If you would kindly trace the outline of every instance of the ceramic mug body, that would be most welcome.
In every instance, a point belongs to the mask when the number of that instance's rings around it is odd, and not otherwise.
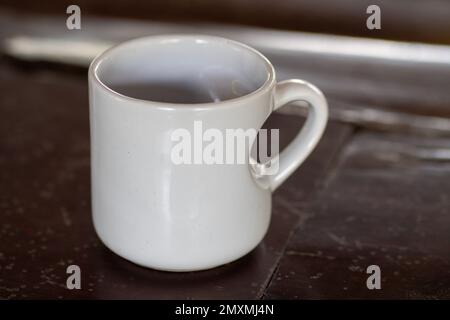
[[[242,44],[222,38],[196,35],[171,35],[137,39],[124,43],[106,51],[92,62],[89,73],[90,118],[91,122],[92,204],[94,225],[99,238],[115,253],[139,265],[167,271],[191,271],[211,268],[236,260],[255,248],[265,235],[269,225],[271,213],[271,193],[309,154],[319,139],[325,126],[327,116],[326,101],[315,87],[298,80],[276,85],[274,69],[268,60],[258,52]],[[173,162],[172,151],[174,146],[173,131],[182,128],[194,133],[195,121],[201,121],[202,130],[214,129],[224,133],[228,129],[259,129],[274,109],[293,100],[307,100],[312,107],[305,126],[295,140],[281,154],[279,172],[275,175],[264,175],[257,164],[177,164]],[[235,92],[230,98],[207,102],[183,103],[167,101],[161,102],[129,96],[117,89],[124,84],[156,82],[161,83],[176,83],[188,86],[195,83],[222,88],[222,92]]]

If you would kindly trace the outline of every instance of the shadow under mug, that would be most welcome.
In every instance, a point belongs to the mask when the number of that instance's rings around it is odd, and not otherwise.
[[[89,68],[89,90],[91,137],[92,204],[94,226],[98,235],[107,247],[117,254],[139,265],[166,271],[190,271],[208,269],[236,260],[255,248],[267,232],[271,215],[271,194],[309,155],[321,137],[327,122],[327,103],[323,95],[316,87],[302,80],[287,80],[277,84],[273,66],[261,53],[241,43],[218,37],[199,35],[167,35],[135,39],[109,49],[94,60]],[[171,156],[174,144],[172,131],[182,128],[192,132],[195,122],[200,120],[204,129],[213,129],[223,133],[228,129],[259,130],[272,112],[286,104],[295,101],[307,101],[309,108],[308,117],[302,129],[290,144],[277,157],[278,171],[274,174],[264,174],[264,164],[250,163],[248,153],[244,164],[176,164]]]

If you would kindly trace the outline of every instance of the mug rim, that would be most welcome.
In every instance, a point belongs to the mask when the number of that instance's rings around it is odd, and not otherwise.
[[[222,108],[237,105],[237,103],[250,98],[262,95],[271,88],[275,81],[275,71],[271,62],[261,53],[257,50],[247,45],[240,42],[222,37],[216,36],[197,34],[167,34],[163,35],[154,35],[136,38],[122,42],[113,46],[98,54],[90,64],[88,73],[90,80],[97,84],[102,90],[118,99],[125,101],[142,103],[156,107],[166,109],[207,109],[219,106]],[[197,40],[206,41],[210,43],[225,43],[250,52],[262,61],[267,71],[267,77],[262,85],[250,92],[241,96],[217,102],[193,103],[175,103],[155,101],[131,97],[120,93],[114,90],[100,79],[98,72],[101,63],[119,49],[134,43],[145,42],[159,42],[163,40]]]

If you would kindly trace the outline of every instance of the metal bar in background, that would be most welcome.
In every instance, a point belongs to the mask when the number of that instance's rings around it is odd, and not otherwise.
[[[82,30],[67,30],[65,23],[65,16],[43,16],[35,15],[29,16],[0,10],[0,36],[3,40],[8,37],[21,35],[36,38],[50,38],[56,41],[64,39],[74,44],[79,42],[83,43],[103,40],[107,43],[115,43],[142,36],[165,33],[202,33],[221,36],[247,43],[263,51],[269,52],[298,53],[309,53],[332,56],[341,56],[349,58],[382,59],[396,62],[444,64],[450,67],[450,46],[382,40],[310,33],[294,31],[285,31],[251,27],[217,24],[193,23],[186,24],[153,22],[145,22],[133,20],[108,18],[88,17],[83,19]]]
[[[197,33],[217,35],[244,42],[260,50],[274,63],[280,80],[288,78],[302,78],[314,83],[322,89],[331,103],[331,119],[380,131],[411,132],[426,135],[450,135],[450,79],[450,50],[449,46],[399,42],[307,33],[213,24],[177,24],[146,22],[130,20],[83,17],[82,30],[72,31],[66,29],[64,16],[25,16],[0,11],[0,36],[3,52],[16,58],[31,61],[46,61],[87,67],[94,56],[112,45],[132,38],[165,33]],[[290,106],[280,109],[283,114],[301,114]]]

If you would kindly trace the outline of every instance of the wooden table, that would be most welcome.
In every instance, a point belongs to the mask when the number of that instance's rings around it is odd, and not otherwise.
[[[317,83],[327,95],[334,117],[317,149],[305,163],[273,196],[273,219],[267,236],[255,250],[237,262],[208,271],[191,273],[166,273],[139,267],[113,254],[97,238],[91,222],[90,195],[90,158],[87,83],[86,70],[45,63],[27,63],[3,56],[0,60],[0,224],[0,298],[16,299],[331,299],[450,298],[450,143],[448,121],[450,114],[449,83],[449,66],[444,64],[423,64],[364,59],[357,60],[334,56],[320,56],[299,52],[289,53],[291,59],[268,50],[267,55],[274,60],[281,79],[296,76]],[[286,145],[302,126],[302,116],[276,113],[267,123],[267,127],[280,128],[282,146]],[[82,290],[66,289],[66,267],[72,264],[80,265],[82,272]],[[347,118],[349,110],[388,112],[386,123],[378,125],[376,120]],[[381,268],[382,290],[368,290],[366,267],[376,264]],[[408,121],[388,123],[393,115]]]

